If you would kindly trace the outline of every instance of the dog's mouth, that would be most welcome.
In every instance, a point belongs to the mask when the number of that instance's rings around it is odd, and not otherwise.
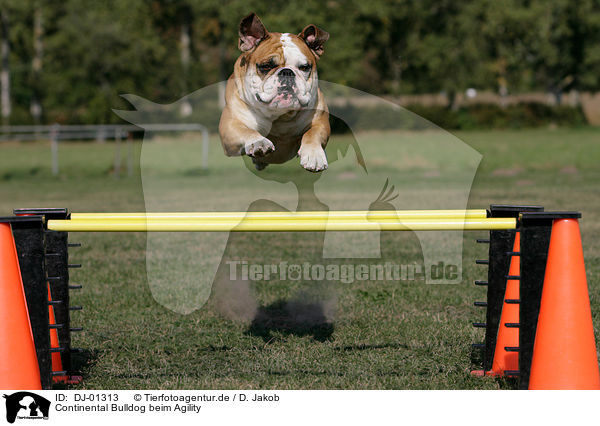
[[[282,109],[295,108],[301,108],[307,106],[310,100],[303,101],[296,95],[294,91],[284,88],[280,88],[273,96],[268,99],[262,97],[260,93],[255,93],[255,98],[260,102],[272,108]]]
[[[286,90],[280,90],[277,94],[273,99],[270,104],[278,108],[290,108],[299,105],[300,103],[298,99],[293,92]]]

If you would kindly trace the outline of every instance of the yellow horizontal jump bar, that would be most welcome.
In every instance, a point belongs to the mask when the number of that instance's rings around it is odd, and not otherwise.
[[[110,213],[71,213],[71,220],[101,219],[106,220],[121,220],[154,219],[158,220],[187,219],[205,219],[209,220],[234,219],[280,220],[313,219],[329,220],[346,218],[353,219],[366,219],[367,217],[371,220],[378,219],[425,219],[454,218],[458,219],[471,218],[487,218],[487,213],[486,209],[474,210],[415,210],[383,211],[312,211],[290,212],[170,212]]]
[[[228,232],[233,231],[237,232],[312,231],[376,231],[383,230],[387,231],[452,230],[475,230],[514,229],[516,225],[516,218],[487,218],[483,219],[423,219],[389,220],[383,219],[375,221],[353,219],[339,220],[280,220],[271,222],[263,220],[258,221],[250,220],[213,221],[182,219],[164,220],[144,219],[120,221],[114,220],[91,219],[83,220],[48,220],[48,229],[57,231],[74,232]]]

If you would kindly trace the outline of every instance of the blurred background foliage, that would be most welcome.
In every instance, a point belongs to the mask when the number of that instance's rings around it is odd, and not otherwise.
[[[325,29],[331,34],[319,66],[321,79],[401,100],[402,96],[420,94],[443,94],[445,105],[415,107],[427,118],[437,117],[438,123],[453,128],[469,128],[487,124],[494,127],[534,125],[548,115],[571,124],[586,122],[577,103],[561,108],[564,93],[596,92],[600,87],[600,0],[425,0],[367,1],[311,0],[276,2],[260,0],[1,0],[2,28],[1,71],[3,124],[50,123],[110,123],[120,120],[111,110],[129,107],[120,94],[133,93],[159,103],[170,103],[193,91],[227,78],[239,53],[237,49],[237,27],[241,18],[252,11],[256,12],[270,31],[299,32],[310,22]],[[457,98],[470,88],[498,94],[499,104],[481,109],[457,104]],[[532,92],[545,93],[559,107],[546,109],[535,105],[502,105],[503,97]]]

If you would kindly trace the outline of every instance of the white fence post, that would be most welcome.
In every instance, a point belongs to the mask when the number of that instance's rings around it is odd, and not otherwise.
[[[128,131],[127,136],[127,171],[128,177],[132,177],[133,175],[134,163],[134,154],[133,133]]]
[[[209,142],[209,135],[207,127],[203,127],[202,132],[202,165],[202,169],[205,170],[208,168],[208,164]]]
[[[119,177],[121,165],[121,129],[117,127],[115,130],[115,136],[114,134],[115,142],[115,148],[114,169],[114,176],[118,179]]]
[[[52,172],[53,176],[58,176],[59,172],[59,165],[58,148],[59,124],[53,124],[51,127],[50,136],[51,148],[52,168]]]

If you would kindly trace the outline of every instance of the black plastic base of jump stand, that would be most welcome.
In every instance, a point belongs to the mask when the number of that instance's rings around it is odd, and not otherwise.
[[[47,219],[68,219],[69,215],[67,209],[19,209],[14,211],[16,217],[0,218],[0,222],[10,222],[16,247],[36,350],[40,372],[42,389],[51,389],[53,382],[53,377],[51,355],[55,352],[60,352],[64,375],[72,375],[71,354],[71,337],[69,291],[68,233],[49,231],[44,227]],[[50,349],[50,328],[57,329],[59,348]],[[55,325],[49,325],[49,305],[53,307],[55,318]],[[48,301],[48,285],[50,286],[52,301]]]
[[[506,290],[507,278],[517,230],[511,229],[509,230],[490,230],[489,249],[489,257],[487,295],[486,328],[485,345],[483,357],[483,371],[491,371],[504,298]],[[499,218],[513,217],[518,219],[522,212],[539,212],[545,210],[540,206],[510,205],[490,205],[490,217]]]
[[[519,329],[519,345],[506,349],[519,354],[519,370],[505,372],[505,375],[518,377],[519,389],[528,389],[535,336],[536,332],[552,225],[555,219],[572,218],[578,219],[582,215],[578,212],[544,212],[541,206],[491,205],[489,217],[514,217],[518,219],[517,230],[491,230],[489,240],[480,240],[489,244],[488,281],[479,281],[480,285],[487,284],[487,301],[477,305],[486,307],[486,321],[481,325],[486,327],[485,344],[475,346],[483,349],[483,364],[484,374],[492,368],[503,303],[519,304],[519,322],[506,325]],[[506,284],[508,279],[520,280],[520,299],[505,300]],[[508,276],[512,256],[520,256],[520,276]],[[514,252],[515,234],[520,231],[520,252]]]

